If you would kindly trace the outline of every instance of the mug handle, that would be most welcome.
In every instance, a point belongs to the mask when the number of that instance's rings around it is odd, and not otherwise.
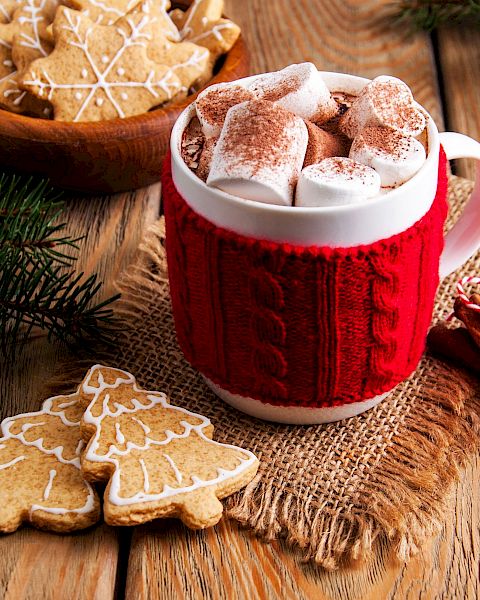
[[[440,279],[444,278],[465,263],[480,247],[480,163],[478,163],[476,181],[472,194],[461,215],[455,224],[445,237],[445,245],[440,261]],[[439,133],[440,141],[445,151],[448,160],[460,158],[473,158],[480,162],[480,143],[465,135],[452,132]]]

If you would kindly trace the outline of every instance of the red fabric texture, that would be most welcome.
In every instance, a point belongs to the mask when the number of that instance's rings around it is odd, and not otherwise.
[[[172,304],[178,340],[186,359],[205,376],[232,393],[254,398],[273,405],[312,407],[336,406],[368,399],[390,390],[414,371],[423,352],[437,287],[439,259],[443,248],[443,226],[447,211],[446,156],[441,149],[437,194],[429,212],[406,231],[371,245],[340,249],[325,247],[300,247],[249,238],[216,226],[193,211],[178,193],[172,181],[170,156],[165,161],[162,184],[167,232],[166,243]]]

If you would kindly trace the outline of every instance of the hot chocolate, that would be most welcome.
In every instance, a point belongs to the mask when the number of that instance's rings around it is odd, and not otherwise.
[[[392,77],[381,76],[368,83],[356,95],[340,90],[330,92],[316,68],[310,63],[289,66],[278,72],[264,74],[227,84],[219,84],[206,89],[195,102],[196,114],[185,131],[182,143],[182,155],[188,167],[210,186],[247,200],[290,206],[324,206],[364,202],[403,184],[417,172],[426,160],[426,113],[415,101],[406,83]]]

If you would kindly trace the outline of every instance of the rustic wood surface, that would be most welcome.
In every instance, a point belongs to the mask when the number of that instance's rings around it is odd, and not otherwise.
[[[165,107],[126,119],[113,119],[105,121],[72,123],[46,120],[0,110],[0,163],[16,170],[48,176],[53,183],[74,190],[91,193],[101,192],[106,193],[121,192],[148,185],[158,180],[159,167],[168,148],[170,132],[174,122],[193,98],[176,101]],[[218,83],[237,79],[248,74],[248,53],[241,35],[210,83]],[[180,8],[188,8],[189,0],[176,0],[173,5]]]
[[[472,599],[480,597],[479,561],[480,557],[480,458],[468,465],[451,497],[451,512],[446,514],[443,532],[428,542],[408,565],[397,564],[392,558],[388,542],[382,542],[370,563],[329,573],[311,564],[302,564],[300,555],[279,542],[267,545],[230,521],[205,532],[191,532],[175,521],[166,521],[130,530],[101,526],[77,535],[57,536],[26,529],[0,539],[0,598],[42,600],[73,598],[80,600],[122,598],[130,600],[183,598],[190,599],[294,598],[323,600],[384,599]],[[480,138],[480,42],[477,30],[458,29],[442,30],[432,38],[422,33],[411,35],[387,23],[389,0],[333,0],[327,3],[320,0],[242,0],[226,0],[226,12],[241,25],[252,55],[252,72],[275,69],[296,61],[311,60],[321,69],[349,72],[369,77],[388,72],[404,79],[442,127],[444,115],[446,126]],[[160,206],[160,188],[158,184],[135,192],[100,198],[70,198],[69,225],[72,232],[87,234],[78,268],[87,272],[96,271],[105,280],[104,296],[112,291],[115,278],[132,261],[144,228],[158,217]],[[32,341],[16,365],[0,365],[1,417],[38,406],[43,382],[52,374],[63,351],[40,336]]]

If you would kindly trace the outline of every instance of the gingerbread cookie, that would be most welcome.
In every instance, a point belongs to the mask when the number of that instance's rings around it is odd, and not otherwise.
[[[57,11],[53,29],[56,47],[48,57],[34,61],[21,80],[21,86],[41,99],[50,101],[53,106],[55,119],[65,121],[95,121],[140,114],[171,99],[181,88],[181,82],[172,70],[165,66],[157,65],[147,57],[147,46],[153,35],[153,23],[146,9],[119,19],[113,26],[96,25],[84,14],[61,6]]]
[[[53,47],[48,38],[47,29],[52,20],[58,5],[58,0],[24,0],[15,11],[8,23],[0,24],[0,37],[2,45],[0,49],[1,76],[0,83],[0,106],[13,112],[26,113],[42,117],[49,117],[52,108],[45,102],[38,99],[19,87],[19,82],[23,70],[35,59],[49,54]]]
[[[0,107],[15,113],[24,113],[40,117],[48,117],[51,111],[49,104],[39,100],[19,87],[19,73],[14,64],[12,56],[12,50],[10,44],[0,41]]]
[[[240,34],[240,28],[230,20],[221,18],[223,7],[223,0],[194,0],[186,12],[176,9],[170,13],[172,20],[179,30],[181,40],[197,44],[203,46],[209,50],[210,54],[209,70],[204,76],[201,84],[211,78],[215,63],[220,56],[230,50],[237,40]]]
[[[228,496],[247,484],[257,472],[258,461],[252,452],[212,440],[213,428],[208,419],[185,409],[170,405],[165,395],[156,391],[145,391],[138,386],[133,375],[121,370],[95,364],[89,371],[79,389],[85,411],[81,424],[82,436],[89,442],[82,455],[82,471],[89,481],[108,481],[104,496],[104,517],[107,524],[130,525],[143,523],[159,517],[177,516],[189,527],[199,529],[214,525],[222,516],[222,505],[218,499]]]
[[[172,42],[164,35],[157,32],[148,43],[147,50],[148,57],[159,65],[164,65],[170,68],[180,80],[182,85],[182,91],[186,94],[191,86],[199,79],[204,77],[207,71],[210,60],[210,54],[207,48],[188,42]],[[147,10],[156,27],[161,20],[165,11],[157,0],[145,0],[144,2],[136,5],[129,14],[134,14],[138,12]]]
[[[40,411],[22,414],[5,419],[1,425],[2,436],[0,440],[0,532],[12,532],[25,522],[41,528],[62,532],[85,528],[97,522],[100,516],[100,505],[98,497],[91,485],[85,481],[80,469],[80,453],[84,445],[81,439],[79,425],[82,413],[78,393],[65,396],[58,396],[45,401]]]
[[[129,12],[138,4],[139,0],[68,0],[65,4],[69,7],[82,12],[97,24],[110,25]],[[175,41],[179,41],[179,33],[177,28],[168,15],[167,11],[170,7],[170,2],[163,0],[155,0],[155,6],[157,14],[156,28],[168,39]]]

